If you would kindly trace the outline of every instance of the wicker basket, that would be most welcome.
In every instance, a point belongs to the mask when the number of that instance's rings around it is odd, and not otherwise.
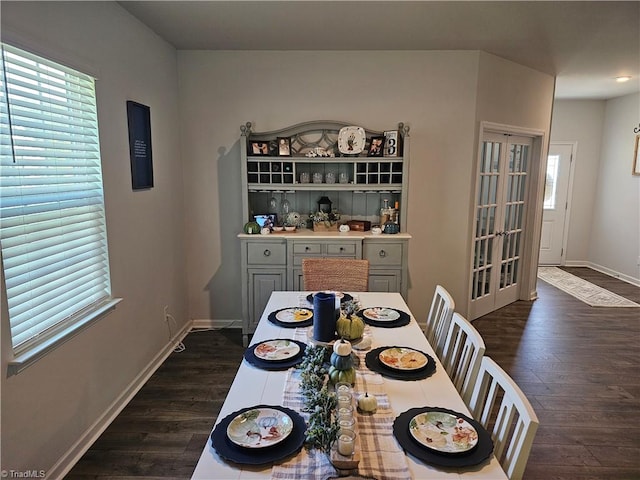
[[[316,231],[338,231],[338,223],[336,222],[332,223],[324,222],[314,222],[313,225],[313,230]]]

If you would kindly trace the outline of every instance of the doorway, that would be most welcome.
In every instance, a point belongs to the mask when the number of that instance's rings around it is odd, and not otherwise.
[[[551,142],[549,150],[546,175],[540,248],[539,265],[564,265],[567,239],[567,228],[570,210],[570,193],[573,175],[573,160],[575,144],[562,142]]]
[[[474,319],[518,300],[534,298],[538,258],[540,225],[542,213],[543,173],[544,157],[542,153],[544,133],[508,126],[496,126],[482,122],[481,129],[476,178],[471,249],[470,289],[468,318]]]

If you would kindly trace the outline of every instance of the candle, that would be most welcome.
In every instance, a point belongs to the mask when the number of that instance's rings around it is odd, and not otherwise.
[[[355,420],[352,418],[349,419],[346,418],[338,420],[339,430],[338,434],[341,435],[347,433],[349,433],[354,434]]]
[[[353,408],[350,404],[349,406],[345,406],[338,408],[338,419],[352,419],[353,417]]]
[[[345,432],[338,437],[338,451],[340,455],[347,456],[352,456],[354,449],[354,440],[355,434],[351,433]]]
[[[337,404],[338,408],[340,408],[352,406],[352,398],[351,394],[339,393],[337,397]]]

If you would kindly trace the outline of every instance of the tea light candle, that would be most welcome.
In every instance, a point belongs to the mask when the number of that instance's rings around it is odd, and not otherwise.
[[[338,408],[338,413],[337,411],[338,419],[352,419],[353,417],[353,408],[350,404],[349,406],[345,406]]]
[[[340,455],[347,456],[352,456],[354,449],[354,440],[355,434],[345,432],[338,437],[338,451]]]
[[[347,383],[343,382],[338,382],[335,386],[336,393],[339,395],[342,394],[351,394],[351,385]]]
[[[354,433],[355,421],[353,418],[348,419],[344,418],[346,419],[340,419],[338,422],[339,427],[339,431],[338,434],[341,435],[345,433]]]
[[[337,404],[338,408],[347,407],[351,406],[352,404],[352,398],[351,394],[339,393],[337,397]]]

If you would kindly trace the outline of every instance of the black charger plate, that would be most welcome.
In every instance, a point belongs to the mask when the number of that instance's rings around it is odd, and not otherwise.
[[[296,340],[290,340],[295,343],[300,347],[300,351],[295,355],[289,358],[282,360],[265,360],[260,358],[255,355],[255,348],[259,345],[265,342],[260,342],[250,346],[244,351],[244,357],[247,362],[261,369],[273,371],[281,370],[285,370],[296,365],[302,361],[307,344]],[[287,340],[289,339],[270,339],[273,340]]]
[[[343,292],[343,296],[340,300],[341,304],[347,302],[351,301],[354,299],[353,298],[350,294]],[[306,297],[307,301],[313,304],[313,295],[319,292],[315,292],[310,294]]]
[[[478,422],[463,414],[441,407],[420,407],[410,409],[396,417],[393,426],[394,435],[404,450],[416,458],[428,464],[449,467],[461,467],[474,466],[482,463],[489,459],[493,451],[493,442],[489,433]],[[459,453],[445,453],[427,448],[414,439],[409,430],[409,422],[417,415],[430,411],[447,413],[455,415],[469,422],[476,430],[478,434],[478,443],[471,451]]]
[[[410,323],[411,318],[410,315],[403,311],[396,309],[388,307],[367,307],[362,309],[356,313],[364,322],[372,326],[386,328],[392,328],[404,326]],[[371,308],[387,308],[394,311],[398,312],[399,316],[398,320],[388,321],[378,321],[368,318],[364,315],[364,311]]]
[[[428,360],[427,365],[420,369],[404,371],[392,368],[385,365],[379,360],[379,354],[383,351],[390,348],[412,348],[410,347],[384,346],[373,349],[365,354],[365,364],[369,369],[389,378],[404,380],[418,380],[430,377],[436,370],[436,361],[429,355],[420,351],[420,353],[424,354]]]
[[[286,407],[269,405],[258,405],[239,410],[227,416],[216,425],[211,435],[212,446],[223,459],[239,464],[258,465],[271,463],[285,458],[300,451],[303,445],[307,426],[303,418],[296,412]],[[286,439],[276,445],[259,449],[241,447],[232,442],[227,435],[227,427],[235,417],[244,412],[258,408],[268,408],[280,410],[290,416],[293,422],[293,430]]]
[[[313,324],[313,316],[306,320],[298,322],[282,322],[276,318],[277,313],[281,311],[290,309],[303,308],[307,310],[313,311],[313,309],[305,307],[287,307],[271,312],[268,316],[268,320],[274,324],[281,327],[290,328],[306,327]]]

